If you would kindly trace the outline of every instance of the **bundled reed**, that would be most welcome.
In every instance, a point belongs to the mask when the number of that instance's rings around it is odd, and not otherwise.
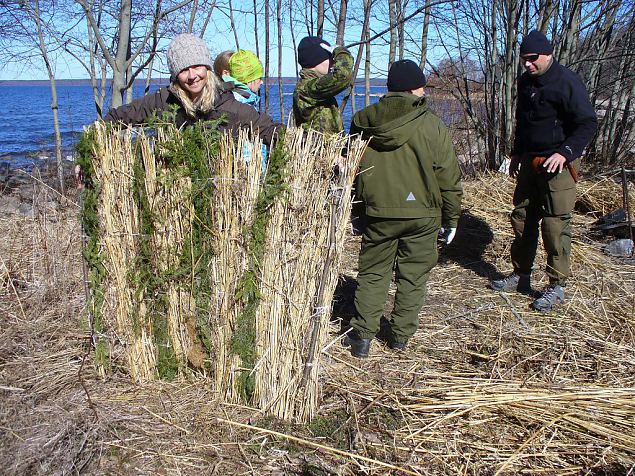
[[[98,338],[97,364],[104,374],[111,365],[127,370],[136,381],[192,375],[210,376],[217,392],[229,401],[248,401],[274,416],[302,421],[312,416],[318,402],[318,367],[348,224],[352,184],[365,143],[342,136],[326,138],[320,134],[291,128],[267,156],[267,171],[262,170],[263,149],[260,141],[251,141],[246,131],[236,137],[218,134],[214,127],[198,126],[181,131],[168,124],[159,124],[148,132],[96,124],[88,147],[90,184],[84,215],[90,238],[86,253],[91,269],[93,327]],[[96,210],[96,220],[89,220],[91,212]],[[339,157],[347,149],[346,160]],[[333,164],[342,162],[336,172]]]
[[[329,321],[330,305],[337,282],[351,204],[351,185],[364,145],[361,141],[351,141],[343,136],[326,141],[316,131],[305,134],[299,129],[287,131],[286,148],[291,158],[287,165],[288,187],[273,206],[262,269],[261,303],[256,312],[256,351],[259,357],[256,366],[256,399],[258,406],[281,418],[295,417],[300,421],[311,417],[317,404],[319,349],[323,348]],[[336,178],[332,177],[332,165],[346,146],[348,156],[341,161]],[[312,328],[306,326],[312,321]]]

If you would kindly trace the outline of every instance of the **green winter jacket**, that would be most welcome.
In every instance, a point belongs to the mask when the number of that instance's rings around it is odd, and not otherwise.
[[[429,111],[425,100],[409,93],[398,92],[386,94],[376,103],[356,113],[352,120],[351,134],[361,134],[363,138],[370,141],[361,162],[356,189],[358,196],[365,205],[367,215],[385,218],[402,218],[441,217],[445,227],[456,227],[460,213],[462,190],[459,167],[447,128],[438,117]]]
[[[303,69],[299,72],[300,77],[293,94],[293,110],[295,125],[314,129],[327,134],[343,132],[343,124],[342,119],[335,96],[351,84],[353,69],[353,57],[347,49],[342,47],[336,47],[333,52],[333,67],[330,73],[322,76],[310,69]]]

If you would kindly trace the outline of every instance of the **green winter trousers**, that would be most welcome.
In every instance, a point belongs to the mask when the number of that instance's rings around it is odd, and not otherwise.
[[[394,269],[396,286],[394,309],[389,320],[394,338],[396,342],[404,342],[414,334],[418,327],[418,315],[425,298],[425,288],[429,272],[438,261],[437,238],[441,223],[441,217],[431,217],[411,219],[388,219],[369,216],[363,235],[359,259],[358,287],[355,296],[356,315],[351,321],[351,327],[357,330],[361,338],[374,338],[378,331]]]
[[[571,232],[571,219],[576,197],[575,183],[568,169],[564,169],[558,174],[537,173],[533,170],[529,161],[524,161],[521,165],[513,201],[515,207],[511,214],[511,222],[515,236],[511,249],[511,257],[515,272],[530,273],[535,259],[538,244],[539,228],[542,232],[543,243],[547,256],[546,272],[551,284],[564,285],[566,279],[570,274]]]

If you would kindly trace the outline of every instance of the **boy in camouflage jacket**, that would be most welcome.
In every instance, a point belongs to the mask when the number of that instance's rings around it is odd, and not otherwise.
[[[353,57],[345,47],[337,47],[332,49],[329,43],[318,37],[309,36],[302,39],[298,46],[298,61],[302,68],[293,96],[293,110],[295,125],[317,130],[326,134],[338,133],[343,131],[343,123],[335,96],[351,84],[353,69]]]

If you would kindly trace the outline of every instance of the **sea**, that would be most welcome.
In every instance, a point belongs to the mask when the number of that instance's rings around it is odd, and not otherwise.
[[[48,81],[0,81],[0,161],[0,165],[28,169],[46,164],[55,158],[54,143],[53,115],[51,109],[51,90]],[[97,114],[93,99],[92,87],[88,81],[60,81],[57,86],[60,127],[63,144],[63,159],[70,161],[74,161],[74,145],[85,127],[97,119]],[[270,85],[270,102],[269,113],[275,121],[285,123],[291,110],[293,90],[295,86],[292,82],[283,84],[284,117],[281,117],[279,88],[277,80]],[[375,102],[386,92],[385,87],[371,86],[371,103]],[[352,101],[349,102],[343,116],[346,130],[348,130],[352,114]],[[364,107],[364,98],[361,85],[358,89],[361,95],[356,95],[356,105],[358,110]],[[133,97],[141,97],[144,92],[144,84],[137,84],[133,90]],[[155,82],[151,87],[150,92],[157,89],[163,85]],[[264,111],[264,85],[261,90],[262,98],[262,111]],[[106,95],[107,101],[110,95],[109,90]]]

